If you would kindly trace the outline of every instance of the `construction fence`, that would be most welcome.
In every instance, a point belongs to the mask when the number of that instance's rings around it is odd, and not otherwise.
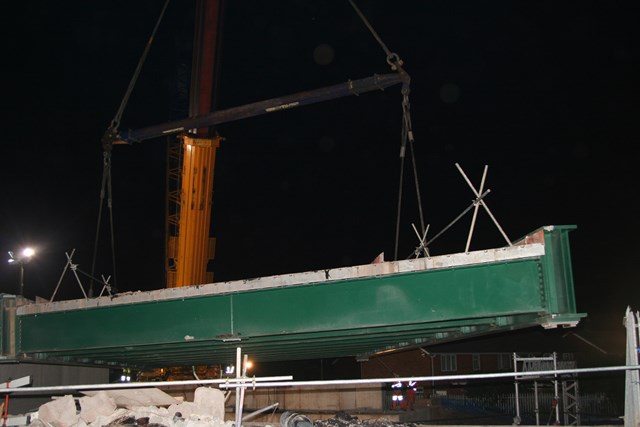
[[[489,413],[515,416],[515,393],[505,393],[503,394],[470,396],[464,395],[453,395],[436,397],[432,402],[447,408],[464,412]],[[589,420],[616,419],[622,415],[623,409],[610,397],[604,393],[588,393],[579,395],[578,400],[579,412],[583,423],[589,423]],[[561,405],[560,410],[562,415],[562,401],[556,397],[552,391],[539,391],[537,400],[539,417],[541,424],[547,424],[547,418],[554,420],[555,404]],[[522,424],[535,424],[536,406],[536,398],[534,393],[528,391],[519,393],[519,401]]]

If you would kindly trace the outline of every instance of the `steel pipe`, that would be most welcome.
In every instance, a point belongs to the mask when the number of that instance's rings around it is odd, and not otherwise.
[[[17,387],[0,389],[0,394],[15,393],[61,392],[70,391],[95,390],[141,388],[152,387],[156,388],[190,385],[207,385],[228,383],[230,384],[239,383],[254,387],[257,382],[264,381],[283,381],[292,380],[293,376],[274,376],[272,377],[250,378],[236,378],[220,379],[198,380],[165,381],[139,382],[96,384],[51,386],[15,388]]]
[[[640,370],[640,365],[633,365],[629,366],[622,366],[568,369],[540,371],[520,372],[509,372],[478,374],[411,377],[340,380],[295,381],[279,382],[264,382],[256,383],[254,387],[277,387],[300,386],[339,385],[349,385],[404,382],[413,381],[448,381],[503,378],[520,377],[530,377],[549,376],[571,374],[609,372],[621,371]],[[245,387],[248,385],[220,384],[221,388]]]

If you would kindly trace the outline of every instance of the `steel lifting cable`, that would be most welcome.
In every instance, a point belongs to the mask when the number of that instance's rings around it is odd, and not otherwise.
[[[99,207],[91,271],[91,277],[95,277],[95,267],[97,256],[103,207],[105,196],[105,189],[108,194],[107,207],[109,211],[110,233],[111,245],[113,288],[117,293],[116,267],[115,256],[115,237],[113,215],[111,169],[111,156],[112,146],[117,137],[121,119],[131,94],[134,88],[164,15],[171,0],[165,0],[164,4],[143,52],[138,63],[116,113],[107,130],[102,138],[103,150],[103,174],[101,186]],[[93,297],[93,278],[89,288],[89,296]]]
[[[402,102],[402,124],[400,158],[400,171],[397,213],[394,254],[394,260],[397,260],[399,241],[399,236],[404,175],[404,163],[407,141],[409,146],[410,152],[412,159],[413,172],[422,234],[425,235],[425,225],[418,179],[414,148],[414,139],[411,124],[409,96],[410,92],[410,79],[408,75],[402,67],[403,62],[395,52],[392,53],[356,5],[353,0],[348,1],[386,54],[386,60],[392,70],[397,71],[402,74],[405,78],[402,88],[403,101]]]
[[[95,276],[95,267],[98,249],[100,231],[100,227],[102,222],[102,214],[105,195],[105,190],[107,181],[110,181],[111,170],[110,163],[110,146],[109,144],[109,153],[103,140],[103,145],[105,146],[105,150],[103,153],[103,171],[100,195],[96,232],[94,242],[94,247],[91,270],[91,276]],[[93,278],[90,282],[89,291],[89,297],[93,297]],[[112,206],[110,189],[111,187],[109,184],[109,199],[108,204],[110,212]],[[113,224],[111,221],[111,230],[113,230]],[[116,284],[114,275],[114,288]],[[111,261],[115,264],[115,260]]]
[[[394,71],[400,68],[403,62],[396,53],[390,51],[386,45],[382,40],[377,33],[370,24],[364,15],[355,4],[352,0],[348,1],[359,16],[365,25],[379,44],[386,54],[387,62],[391,67]]]
[[[414,147],[414,136],[412,130],[411,118],[410,113],[410,109],[408,85],[407,86],[406,94],[403,86],[403,127],[405,130],[405,136],[408,140],[412,162],[412,164],[417,201],[419,213],[419,218],[421,222],[421,231],[424,236],[425,233],[425,227],[424,216],[421,199],[421,195],[417,171],[416,157]]]
[[[410,108],[408,93],[409,95],[408,85],[403,85],[403,97],[402,106],[403,110],[402,121],[401,144],[400,153],[400,169],[396,226],[394,256],[394,260],[398,260],[398,253],[402,197],[402,191],[404,184],[404,162],[406,155],[406,147],[408,143],[411,156],[413,172],[421,229],[421,234],[425,235],[425,229],[424,215],[422,207],[421,196],[417,171],[416,158],[414,148],[414,138],[411,125]]]
[[[147,57],[156,34],[170,0],[165,0],[164,4],[151,35],[139,60],[126,92],[116,113],[110,127],[117,130],[119,127],[121,118],[140,73],[143,65]]]

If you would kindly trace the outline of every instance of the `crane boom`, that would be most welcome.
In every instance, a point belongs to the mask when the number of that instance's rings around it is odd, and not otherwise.
[[[206,114],[139,129],[126,131],[116,137],[116,143],[126,143],[141,142],[149,139],[186,132],[191,129],[206,127],[269,113],[317,103],[350,95],[357,95],[377,89],[381,90],[399,83],[408,84],[409,76],[405,73],[389,73],[356,80],[314,90],[302,92],[286,96],[217,111]]]
[[[194,128],[188,138],[185,133],[176,138],[167,138],[167,155],[165,235],[166,235],[165,258],[166,287],[180,287],[213,282],[213,272],[208,267],[209,262],[214,260],[216,239],[211,236],[213,191],[216,155],[221,139],[211,126]],[[215,103],[217,65],[219,61],[218,44],[222,15],[222,0],[196,0],[196,8],[194,28],[194,40],[189,99],[189,118],[210,113]]]

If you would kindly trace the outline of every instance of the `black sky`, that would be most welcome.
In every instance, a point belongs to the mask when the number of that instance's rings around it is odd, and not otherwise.
[[[591,315],[583,327],[603,334],[619,333],[625,307],[640,305],[638,282],[637,174],[640,55],[637,4],[633,2],[393,1],[374,0],[357,2],[387,45],[402,58],[412,79],[411,103],[419,179],[427,222],[438,232],[470,203],[473,196],[454,166],[457,161],[477,184],[485,164],[489,166],[487,203],[513,241],[543,225],[577,224],[571,238],[578,309]],[[112,1],[23,2],[7,21],[3,114],[2,177],[4,196],[0,212],[0,250],[9,251],[31,243],[40,253],[27,267],[26,297],[50,297],[65,264],[64,252],[76,248],[80,269],[90,270],[98,208],[102,161],[100,138],[113,117],[163,2],[147,0],[138,2]],[[401,103],[399,86],[379,92],[222,125],[217,129],[225,139],[218,154],[214,201],[214,233],[218,239],[215,277],[219,281],[367,263],[383,250],[389,259],[393,253],[398,185]],[[346,1],[237,1],[226,3],[223,23],[217,106],[221,109],[389,72],[383,52]],[[113,188],[119,290],[123,291],[163,287],[164,141],[154,140],[127,147],[116,147],[113,158]],[[190,62],[193,2],[176,0],[171,4],[123,118],[122,127],[134,129],[182,117],[179,84]],[[400,254],[409,254],[417,242],[409,224],[419,222],[411,176],[405,178]],[[432,246],[432,254],[464,251],[469,216]],[[481,213],[472,250],[504,245],[491,222]],[[17,271],[6,266],[0,269],[1,292],[18,292]],[[80,296],[73,280],[65,280],[63,296]],[[102,246],[99,265],[109,274],[109,252]]]

